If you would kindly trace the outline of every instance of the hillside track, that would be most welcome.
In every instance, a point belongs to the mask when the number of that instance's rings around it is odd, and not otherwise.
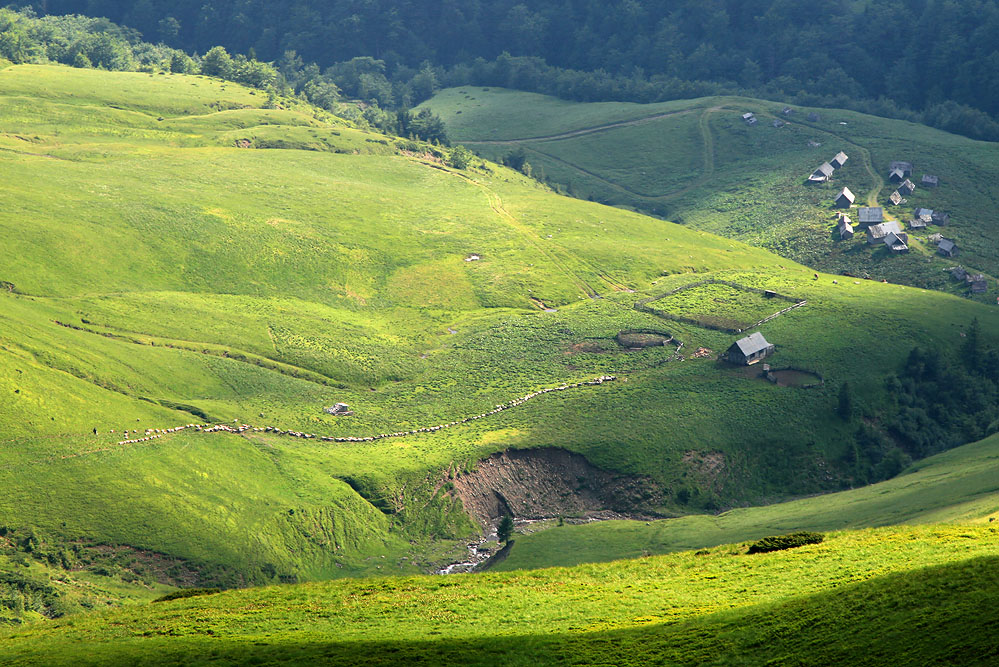
[[[652,194],[633,190],[624,185],[607,179],[583,167],[541,150],[537,146],[524,145],[525,149],[579,172],[625,194],[651,202],[664,202],[676,198],[705,185],[714,176],[714,157],[715,151],[713,135],[710,128],[710,119],[709,115],[721,111],[728,110],[723,106],[717,106],[703,110],[698,124],[703,143],[702,154],[704,167],[701,174],[692,182],[677,190],[661,194]],[[694,110],[690,110],[683,113],[688,113]],[[466,142],[470,144],[475,142]]]
[[[606,131],[618,128],[643,124],[667,117],[685,115],[698,111],[698,108],[659,113],[630,120],[616,122],[574,130],[556,134],[500,140],[479,140],[467,139],[462,142],[466,144],[501,145],[509,145],[529,141],[541,142],[554,141],[582,136]]]
[[[254,434],[269,434],[306,439],[314,439],[325,442],[373,442],[434,432],[477,421],[519,406],[539,396],[587,387],[598,386],[618,379],[612,375],[602,375],[592,379],[540,389],[498,405],[488,411],[472,416],[457,419],[451,422],[404,431],[363,436],[324,436],[292,430],[285,430],[270,426],[264,427],[238,423],[234,426],[222,423],[192,423],[181,426],[160,429],[145,428],[142,436],[123,440],[104,446],[67,454],[49,456],[0,466],[0,471],[76,458],[151,444],[167,436],[190,429],[200,433],[226,433],[248,437]],[[64,437],[74,437],[68,435],[45,438]]]
[[[585,261],[566,249],[540,237],[534,230],[521,222],[506,209],[500,196],[486,185],[461,173],[447,168],[439,164],[417,158],[409,158],[420,163],[445,172],[461,179],[482,191],[486,197],[490,207],[506,224],[530,242],[555,268],[568,277],[587,298],[599,298],[599,293],[588,280],[572,269],[571,264],[575,263],[584,266],[587,270],[606,282],[614,289],[624,291],[628,288],[608,278],[606,272],[596,270]]]

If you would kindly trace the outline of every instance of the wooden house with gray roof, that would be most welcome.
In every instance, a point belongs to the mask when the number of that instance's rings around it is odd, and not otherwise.
[[[884,211],[882,207],[862,207],[857,210],[858,219],[859,225],[881,224],[884,220]]]
[[[867,240],[868,244],[875,245],[879,243],[883,243],[886,236],[890,233],[894,234],[907,243],[908,237],[901,229],[898,221],[887,221],[879,224],[871,225],[867,228]]]
[[[808,181],[811,183],[818,183],[825,182],[833,176],[834,169],[830,163],[826,162],[821,165],[809,176]]]
[[[851,223],[849,216],[841,215],[840,216],[837,226],[837,232],[841,240],[845,240],[853,237],[854,233],[854,229]]]
[[[889,171],[900,170],[903,172],[903,176],[907,178],[912,175],[912,163],[905,161],[892,161],[889,166]]]
[[[908,238],[906,234],[902,233],[896,233],[892,231],[886,234],[883,240],[884,244],[888,247],[889,251],[893,253],[903,253],[908,252],[907,240]]]
[[[915,185],[907,178],[898,186],[897,190],[901,195],[906,196],[911,195],[915,189]]]
[[[953,240],[942,238],[939,243],[937,249],[937,253],[945,257],[955,257],[958,253],[958,248]]]
[[[844,152],[840,151],[831,159],[829,163],[833,166],[834,169],[838,169],[842,167],[848,159],[848,156]]]
[[[738,340],[729,347],[725,354],[726,359],[731,363],[739,365],[751,365],[765,358],[774,352],[776,346],[769,343],[760,332],[754,332],[748,336]]]
[[[855,202],[855,196],[848,187],[844,187],[837,196],[834,201],[836,207],[847,209]]]

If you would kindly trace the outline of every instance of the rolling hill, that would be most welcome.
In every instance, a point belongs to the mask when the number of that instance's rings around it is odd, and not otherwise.
[[[846,272],[958,293],[966,292],[965,284],[952,281],[943,270],[959,262],[992,276],[999,275],[999,258],[992,232],[999,208],[995,188],[997,149],[994,143],[975,141],[908,122],[884,119],[851,111],[796,107],[784,115],[784,105],[749,98],[714,97],[655,104],[570,102],[532,93],[472,86],[442,90],[422,105],[443,117],[450,137],[497,161],[521,148],[535,175],[558,184],[572,195],[649,213],[764,248],[794,260],[833,273]],[[844,185],[857,194],[857,204],[886,206],[888,217],[906,223],[918,207],[951,212],[951,225],[911,232],[910,253],[899,258],[867,246],[863,234],[842,242],[832,235],[836,215],[831,201]],[[897,186],[888,182],[888,164],[896,159],[913,163],[917,190],[896,208],[887,199]],[[828,184],[804,187],[806,176],[842,149],[851,157]],[[934,232],[956,240],[962,253],[955,261],[935,256]],[[939,188],[920,187],[922,174],[939,176]],[[740,118],[744,112],[754,112],[759,122],[751,127]],[[987,296],[975,297],[988,302],[996,296],[995,281]]]
[[[406,663],[461,664],[759,664],[767,662],[805,664],[988,664],[996,659],[997,531],[984,526],[924,526],[831,533],[823,543],[775,553],[746,555],[746,544],[603,564],[522,572],[470,575],[379,578],[232,591],[25,626],[0,633],[0,659],[11,665],[125,664],[155,659],[158,664],[299,664],[378,665]]]
[[[0,231],[4,252],[0,320],[0,515],[11,530],[36,530],[55,551],[75,545],[181,560],[194,572],[190,583],[231,586],[431,570],[478,532],[459,489],[481,462],[502,451],[566,449],[638,489],[629,508],[664,517],[839,489],[853,484],[857,466],[845,462],[858,421],[895,401],[885,383],[916,345],[954,354],[976,317],[984,345],[995,345],[999,314],[975,302],[938,292],[820,274],[757,247],[640,214],[556,195],[518,172],[483,162],[463,171],[447,167],[440,148],[382,135],[288,98],[272,103],[251,89],[202,77],[20,65],[0,69]],[[774,366],[797,368],[824,382],[808,389],[771,383],[715,360],[736,338],[758,327],[777,348]],[[846,380],[864,411],[848,422],[835,414],[837,393]],[[803,304],[757,327],[757,321],[788,306],[768,290]],[[647,334],[669,344],[647,347],[619,341]],[[334,417],[324,408],[346,402],[354,414]]]

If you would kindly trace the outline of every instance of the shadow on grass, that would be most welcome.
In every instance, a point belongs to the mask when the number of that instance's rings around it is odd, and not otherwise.
[[[626,629],[567,634],[544,634],[413,640],[342,641],[333,636],[310,639],[271,637],[226,637],[229,628],[205,629],[205,635],[184,637],[140,637],[104,645],[34,642],[24,654],[16,653],[15,664],[77,664],[236,665],[308,664],[313,665],[629,665],[696,664],[892,665],[995,664],[999,661],[999,557],[984,557],[957,563],[894,574],[778,604],[761,605],[719,613],[679,623],[663,624],[649,617],[648,625]],[[492,628],[485,618],[479,632],[503,632],[502,624]],[[663,608],[669,608],[669,591],[663,590]]]

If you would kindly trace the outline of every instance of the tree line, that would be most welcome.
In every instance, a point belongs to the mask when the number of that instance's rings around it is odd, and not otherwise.
[[[824,106],[846,107],[923,122],[978,138],[999,139],[999,0],[828,0],[820,4],[789,0],[525,0],[445,0],[437,4],[410,0],[296,0],[292,3],[257,0],[24,0],[19,5],[47,14],[79,13],[107,18],[141,32],[147,40],[202,54],[217,44],[249,58],[278,63],[322,89],[321,71],[347,95],[376,100],[381,107],[404,108],[428,98],[435,85],[503,85],[578,100],[658,101],[711,93],[740,93]],[[364,63],[343,65],[364,57]]]
[[[275,62],[265,62],[243,54],[230,54],[224,46],[215,45],[202,55],[188,53],[180,49],[144,41],[138,31],[117,25],[107,19],[75,15],[38,17],[30,10],[0,9],[0,59],[18,64],[54,62],[81,68],[97,68],[113,71],[165,71],[212,76],[268,91],[270,105],[274,105],[278,96],[297,96],[332,113],[383,132],[444,145],[449,144],[442,119],[425,109],[415,114],[407,109],[408,104],[396,105],[391,83],[385,95],[380,88],[385,76],[374,76],[382,70],[383,64],[368,58],[358,58],[320,72],[314,64],[306,65],[291,52]],[[454,158],[467,164],[470,158],[462,148]],[[346,100],[355,98],[362,103],[344,104]],[[339,83],[350,92],[346,97]],[[398,99],[409,100],[408,96],[400,95]]]

